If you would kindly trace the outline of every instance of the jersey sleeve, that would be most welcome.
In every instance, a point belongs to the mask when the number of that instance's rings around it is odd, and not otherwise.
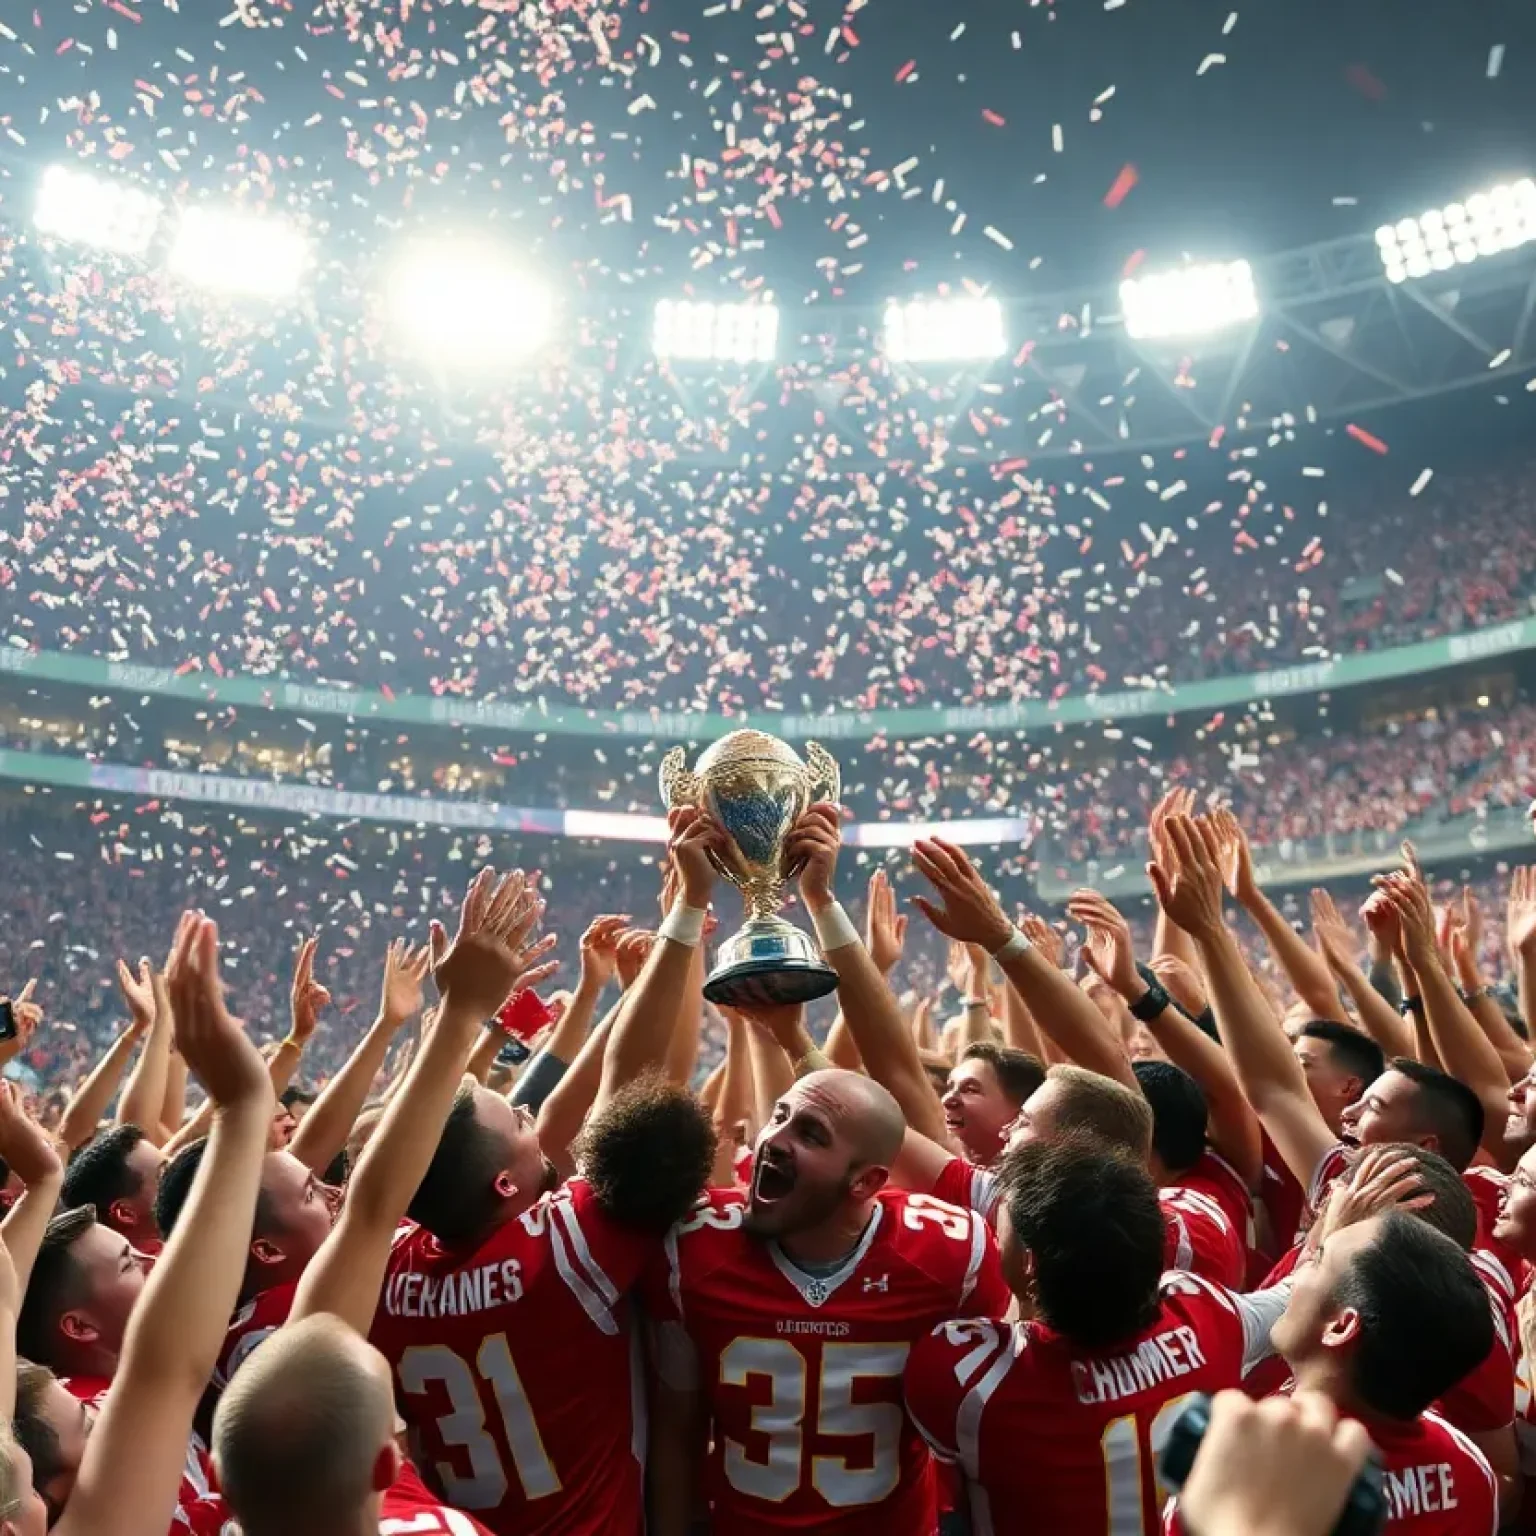
[[[1012,1294],[1003,1276],[996,1240],[988,1223],[978,1213],[970,1212],[970,1259],[958,1304],[966,1311],[982,1317],[1002,1317],[1008,1312],[1013,1300]]]
[[[1437,1404],[1438,1410],[1451,1425],[1468,1434],[1487,1434],[1504,1429],[1514,1423],[1516,1406],[1516,1367],[1509,1349],[1496,1334],[1493,1346],[1480,1364],[1452,1387]]]
[[[570,1180],[565,1187],[570,1199],[555,1201],[558,1214],[572,1256],[604,1296],[626,1293],[634,1288],[658,1244],[658,1238],[621,1223],[603,1209],[589,1183],[579,1178]]]
[[[962,1405],[972,1386],[983,1377],[989,1365],[1010,1345],[1010,1330],[1005,1323],[982,1319],[944,1322],[912,1347],[904,1373],[904,1392],[908,1413],[936,1458],[951,1464],[959,1459],[959,1418]]]
[[[990,1223],[995,1219],[996,1208],[1000,1198],[1000,1185],[996,1175],[989,1170],[977,1167],[958,1157],[952,1157],[944,1166],[930,1192],[935,1197],[964,1209],[975,1211]]]

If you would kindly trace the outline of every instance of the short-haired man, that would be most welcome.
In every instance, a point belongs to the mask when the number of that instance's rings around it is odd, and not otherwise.
[[[158,1252],[164,1239],[155,1216],[156,1193],[166,1158],[138,1125],[124,1124],[100,1132],[73,1154],[66,1169],[60,1204],[67,1209],[91,1205],[98,1221],[127,1238],[139,1252],[151,1255]]]
[[[1164,1221],[1156,1187],[1144,1167],[1090,1137],[1070,1137],[1026,1144],[1009,1153],[998,1225],[1004,1270],[1023,1319],[1015,1324],[989,1317],[942,1324],[914,1348],[904,1376],[908,1407],[939,1458],[960,1464],[969,1487],[974,1528],[1004,1533],[1052,1532],[1052,1536],[1095,1536],[1107,1530],[1154,1530],[1160,1504],[1156,1456],[1189,1396],[1238,1384],[1244,1369],[1267,1353],[1270,1327],[1282,1310],[1289,1287],[1244,1297],[1193,1276],[1163,1273]]]
[[[1025,1052],[990,1041],[976,1041],[966,1047],[949,1075],[941,1096],[946,1128],[967,1163],[978,1168],[990,1167],[1004,1151],[1009,1129],[1026,1100],[1044,1081],[1045,1069],[1037,1059]]]

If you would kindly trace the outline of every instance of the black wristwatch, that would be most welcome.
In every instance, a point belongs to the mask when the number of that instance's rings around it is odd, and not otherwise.
[[[1147,992],[1134,1003],[1129,1004],[1129,1010],[1132,1016],[1140,1022],[1149,1023],[1171,1006],[1171,996],[1164,986],[1158,981],[1149,982]]]

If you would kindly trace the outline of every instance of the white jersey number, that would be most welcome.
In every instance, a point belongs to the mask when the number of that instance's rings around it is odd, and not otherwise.
[[[834,1508],[870,1505],[886,1498],[898,1487],[903,1410],[897,1402],[873,1403],[854,1400],[857,1380],[900,1381],[910,1347],[904,1343],[823,1344],[815,1407],[815,1433],[823,1437],[868,1439],[873,1451],[861,1449],[856,1459],[867,1466],[850,1466],[850,1457],[817,1454],[811,1458],[811,1486]],[[753,1378],[766,1378],[771,1385],[770,1401],[752,1407],[751,1431],[767,1440],[767,1457],[756,1460],[745,1445],[727,1436],[724,1441],[724,1469],[733,1487],[749,1496],[778,1504],[800,1489],[804,1478],[804,1427],[808,1406],[807,1361],[793,1345],[782,1339],[737,1338],[721,1354],[721,1384],[745,1388]]]
[[[427,1393],[432,1383],[439,1383],[447,1393],[452,1411],[437,1420],[437,1430],[444,1446],[462,1449],[469,1464],[470,1476],[461,1476],[449,1462],[436,1464],[445,1495],[459,1508],[474,1510],[493,1509],[501,1505],[509,1486],[500,1450],[486,1426],[486,1408],[479,1386],[467,1363],[443,1345],[409,1347],[399,1361],[398,1374],[404,1392],[415,1397]],[[524,1388],[503,1333],[484,1339],[475,1361],[480,1380],[491,1386],[507,1447],[525,1499],[536,1500],[561,1491],[561,1481],[544,1447]]]

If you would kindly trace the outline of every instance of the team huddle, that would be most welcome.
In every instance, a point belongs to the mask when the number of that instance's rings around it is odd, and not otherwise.
[[[0,1089],[0,1151],[12,1175],[0,1254],[0,1380],[7,1435],[0,1464],[0,1531],[362,1536],[758,1533],[1220,1535],[1241,1530],[1233,1442],[1285,1427],[1341,1454],[1340,1496],[1370,1455],[1385,1523],[1405,1536],[1488,1536],[1522,1521],[1523,1298],[1536,1248],[1536,1066],[1523,1036],[1468,970],[1475,947],[1436,911],[1415,859],[1379,879],[1363,914],[1381,977],[1358,967],[1341,917],[1319,892],[1314,948],[1259,890],[1241,827],[1173,798],[1158,810],[1149,872],[1161,912],[1151,965],[1137,964],[1129,924],[1102,895],[1080,891],[1068,911],[1086,933],[1083,980],[1062,969],[1059,936],[1034,917],[1011,921],[966,853],[940,840],[915,844],[921,912],[967,961],[965,1005],[938,1048],[908,1019],[888,979],[906,931],[884,874],[873,877],[862,933],[835,897],[839,812],[813,805],[788,840],[800,898],[838,983],[836,1024],[818,1046],[798,1006],[730,1014],[726,1062],[691,1092],[720,827],[700,811],[673,811],[660,927],[637,946],[619,1000],[598,1017],[628,917],[599,918],[581,939],[581,978],[538,1056],[508,1084],[487,1021],[553,972],[537,881],[483,871],[469,884],[456,929],[389,950],[378,1018],[312,1103],[290,1086],[324,993],[300,950],[289,1037],[266,1059],[224,1008],[215,924],[189,912],[163,969],[121,976],[135,1021],[45,1134],[9,1084]],[[1251,916],[1298,993],[1289,1011],[1270,996],[1228,925],[1227,895]],[[1536,880],[1517,870],[1509,937],[1523,1003],[1536,994]],[[1162,1455],[1191,1403],[1216,1397],[1210,1437],[1181,1492]],[[387,1068],[398,1035],[421,1012],[420,1037]],[[12,1005],[25,1033],[39,1013],[26,989]],[[189,1072],[207,1101],[184,1113]]]

